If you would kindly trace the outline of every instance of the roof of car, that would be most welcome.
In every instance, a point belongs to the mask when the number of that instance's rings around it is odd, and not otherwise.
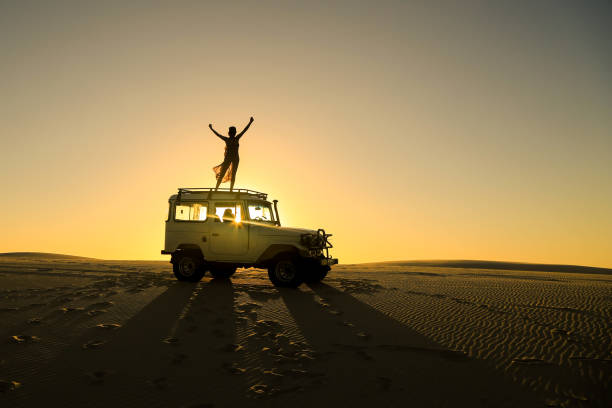
[[[259,199],[266,200],[268,194],[248,189],[235,189],[231,190],[226,188],[221,188],[217,189],[213,188],[178,188],[178,194],[171,195],[170,200],[185,200],[204,199],[208,200],[213,199],[227,200],[236,199]]]

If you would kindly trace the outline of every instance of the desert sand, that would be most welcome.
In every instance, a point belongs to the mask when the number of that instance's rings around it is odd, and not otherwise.
[[[208,275],[198,284],[176,282],[166,261],[109,261],[54,255],[24,253],[0,255],[0,407],[232,407],[236,406],[349,407],[611,407],[612,337],[612,271],[606,269],[476,262],[401,262],[336,266],[322,284],[302,285],[298,290],[274,288],[262,269],[239,270],[231,280],[212,280]]]

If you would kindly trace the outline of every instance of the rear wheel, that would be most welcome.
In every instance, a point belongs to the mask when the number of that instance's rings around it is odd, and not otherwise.
[[[236,271],[236,267],[213,267],[215,268],[210,268],[210,272],[214,279],[227,279],[231,277]]]
[[[297,287],[303,282],[303,275],[300,269],[299,264],[295,258],[288,257],[284,257],[276,260],[268,269],[268,274],[271,281],[275,286],[284,287]]]
[[[180,281],[197,282],[201,280],[205,273],[202,257],[198,254],[192,253],[186,253],[175,256],[176,258],[173,263],[173,271],[176,277]]]
[[[307,269],[304,274],[304,282],[311,283],[316,283],[322,281],[327,275],[331,268],[328,266],[323,266],[317,265],[317,266]]]

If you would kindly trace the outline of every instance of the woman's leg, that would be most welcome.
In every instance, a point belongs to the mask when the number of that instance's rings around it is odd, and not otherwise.
[[[233,189],[234,183],[235,183],[236,175],[239,163],[239,159],[237,159],[232,162],[232,170],[230,186],[230,191],[234,190]]]
[[[215,190],[217,190],[222,181],[229,166],[231,162],[223,162],[221,166],[221,168],[217,177],[217,181],[216,185]]]

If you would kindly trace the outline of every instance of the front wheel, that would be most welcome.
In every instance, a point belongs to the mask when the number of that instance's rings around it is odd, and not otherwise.
[[[296,288],[302,283],[303,277],[297,261],[292,258],[281,258],[273,263],[268,269],[268,274],[271,281],[275,286],[282,287],[291,287]]]
[[[210,268],[210,273],[214,279],[227,279],[231,277],[236,271],[236,267],[213,267],[215,268]]]
[[[187,253],[179,255],[173,263],[173,271],[177,279],[180,281],[197,282],[201,280],[205,273],[201,256]]]

